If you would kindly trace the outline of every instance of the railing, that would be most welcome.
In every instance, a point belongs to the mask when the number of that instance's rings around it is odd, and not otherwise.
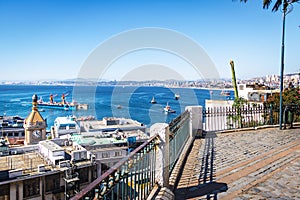
[[[279,124],[279,108],[277,107],[261,105],[246,105],[248,106],[236,107],[232,106],[220,107],[210,107],[203,111],[203,126],[205,131],[211,131],[226,130],[243,128],[256,127],[266,125],[274,125]],[[283,121],[285,124],[300,121],[299,115],[300,111],[299,105],[285,105],[284,108],[284,117]]]
[[[195,131],[204,130],[218,130],[244,128],[270,124],[271,125],[278,124],[278,109],[270,107],[255,105],[237,108],[235,107],[225,107],[209,108],[203,111],[201,106],[188,107],[187,110],[175,119],[169,124],[154,124],[150,129],[151,138],[125,157],[72,198],[70,200],[84,199],[88,200],[105,199],[115,200],[140,199],[146,199],[156,184],[162,187],[167,187],[171,186],[170,182],[174,183],[173,179],[178,168],[189,147],[195,136]],[[292,113],[296,115],[295,120],[299,119],[299,106],[285,109],[285,119]],[[296,112],[290,110],[298,110]],[[292,115],[293,120],[295,115]]]
[[[156,166],[155,157],[155,150],[157,135],[155,135],[132,152],[128,156],[124,158],[81,191],[78,194],[71,198],[71,200],[83,199],[87,200],[96,199],[114,199],[118,200],[120,199],[124,200],[131,199],[146,199],[150,192],[154,186],[155,182],[155,170]]]
[[[169,169],[171,173],[177,160],[178,159],[183,148],[189,138],[190,124],[190,112],[186,111],[172,121],[169,125],[170,141],[169,148],[170,146],[170,165]]]
[[[190,107],[189,109],[173,120],[170,124],[160,123],[154,124],[150,129],[150,135],[153,135],[148,141],[144,143],[98,178],[77,194],[70,200],[85,199],[106,199],[115,200],[140,199],[146,199],[149,195],[155,184],[157,184],[162,187],[167,187],[169,184],[170,175],[176,164],[180,165],[182,163],[177,161],[182,158],[182,153],[187,147],[187,143],[191,144],[192,139],[193,141],[192,127],[197,125],[191,119],[192,112],[199,114],[199,108]],[[195,120],[199,124],[199,119],[198,115],[195,115]]]
[[[279,115],[278,110],[271,107],[267,107],[262,105],[250,106],[236,107],[232,106],[220,107],[207,108],[207,109],[203,111],[204,126],[204,130],[209,131],[223,130],[243,128],[250,127],[256,127],[262,125],[272,125],[278,123],[278,119]]]

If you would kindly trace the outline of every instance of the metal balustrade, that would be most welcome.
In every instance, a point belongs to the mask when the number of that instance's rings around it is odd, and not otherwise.
[[[94,200],[99,199],[120,200],[131,199],[138,200],[147,198],[157,183],[161,187],[173,187],[177,178],[179,169],[182,164],[183,157],[184,157],[195,136],[200,130],[211,131],[242,128],[249,127],[256,127],[262,125],[272,125],[278,123],[278,109],[259,105],[246,107],[216,107],[203,110],[201,106],[191,106],[186,108],[186,111],[173,120],[168,124],[162,123],[154,124],[150,129],[150,135],[154,135],[148,141],[144,143],[91,183],[70,200],[81,199]]]
[[[170,150],[170,166],[169,168],[170,172],[171,172],[175,165],[177,160],[178,159],[183,148],[189,138],[190,124],[190,112],[186,111],[176,118],[169,124],[170,142],[169,146]]]
[[[278,124],[278,117],[279,115],[278,110],[271,107],[267,107],[262,105],[255,105],[253,106],[248,106],[236,107],[232,106],[220,107],[211,107],[203,110],[203,114],[204,130],[208,131],[212,131],[225,130],[242,128],[255,127],[265,125],[271,125]]]
[[[279,108],[271,105],[247,105],[239,107],[230,106],[222,107],[210,107],[202,111],[203,117],[203,130],[208,131],[214,131],[236,129],[254,127],[266,125],[274,125],[279,124]],[[284,116],[283,122],[285,127],[287,123],[290,124],[300,121],[300,106],[297,104],[289,104],[284,106]]]
[[[158,143],[157,139],[157,135],[156,134],[137,148],[127,156],[120,161],[78,193],[78,194],[71,198],[71,200],[83,199],[85,200],[108,199],[112,200],[139,199],[145,199],[149,194],[154,186],[155,182],[155,173],[156,165],[155,158],[156,160],[155,148]]]
[[[193,139],[192,128],[193,125],[191,117],[192,108],[184,112],[168,124],[157,124],[154,127],[152,132],[150,128],[150,135],[154,135],[149,140],[137,148],[131,153],[116,164],[73,197],[70,200],[85,199],[89,200],[104,199],[114,200],[141,199],[147,199],[155,184],[158,184],[162,187],[168,186],[170,175],[186,146],[188,140],[190,143]],[[200,120],[195,117],[195,122]],[[196,109],[194,112],[200,113]]]

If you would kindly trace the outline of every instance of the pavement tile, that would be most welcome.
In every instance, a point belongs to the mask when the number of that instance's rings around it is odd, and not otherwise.
[[[184,195],[182,190],[175,190],[175,197],[177,200],[176,194],[181,194],[180,199],[184,198],[195,199],[207,199],[206,195],[197,197],[196,193],[200,191],[195,189],[199,179],[201,183],[213,182],[227,185],[228,189],[226,192],[218,193],[218,189],[214,190],[215,194],[211,198],[223,199],[228,193],[237,194],[230,199],[285,199],[287,198],[300,199],[300,150],[296,149],[293,153],[288,152],[287,160],[278,160],[276,165],[266,164],[260,171],[240,177],[232,182],[223,183],[218,183],[219,178],[216,176],[216,172],[220,172],[233,167],[231,171],[225,173],[221,176],[227,176],[232,173],[238,175],[241,169],[259,164],[264,163],[267,157],[260,158],[256,164],[254,162],[239,168],[234,168],[235,166],[248,160],[255,160],[262,155],[270,153],[270,158],[275,155],[281,155],[280,152],[284,152],[292,148],[298,148],[300,141],[299,129],[280,130],[276,129],[263,129],[252,131],[225,133],[218,134],[214,133],[209,133],[205,139],[197,139],[197,146],[194,145],[187,160],[190,163],[184,167],[181,179],[189,182]],[[249,183],[259,180],[264,180],[250,187]],[[235,193],[248,185],[249,188],[241,192]],[[272,176],[268,177],[269,171],[273,172]],[[287,162],[288,164],[282,163],[280,162]],[[277,167],[282,165],[284,167]]]

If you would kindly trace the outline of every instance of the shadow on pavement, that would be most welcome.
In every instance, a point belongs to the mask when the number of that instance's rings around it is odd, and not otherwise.
[[[198,197],[202,197],[206,196],[206,199],[217,199],[217,194],[228,190],[228,187],[226,183],[220,183],[215,181],[215,169],[214,165],[215,153],[215,138],[218,136],[213,132],[208,132],[204,135],[203,148],[203,152],[201,152],[202,157],[199,160],[198,166],[200,166],[198,180],[198,185],[193,186],[185,188],[177,189],[175,193],[176,195],[175,199],[186,199]]]

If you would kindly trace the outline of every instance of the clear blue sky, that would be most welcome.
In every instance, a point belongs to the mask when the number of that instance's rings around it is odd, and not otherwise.
[[[121,1],[81,0],[0,0],[0,80],[68,79],[76,77],[82,64],[91,52],[100,44],[112,36],[131,29],[147,27],[156,27],[165,28],[177,31],[191,38],[203,47],[215,64],[221,76],[227,78],[231,78],[229,60],[234,59],[236,67],[236,74],[238,78],[246,78],[280,73],[280,51],[281,47],[282,15],[280,11],[274,13],[269,10],[262,9],[262,0],[250,1],[245,4],[238,1],[224,0],[211,1],[197,0],[192,1],[156,0],[125,0]],[[293,12],[287,15],[286,26],[286,42],[285,73],[300,72],[300,4],[295,4]]]

